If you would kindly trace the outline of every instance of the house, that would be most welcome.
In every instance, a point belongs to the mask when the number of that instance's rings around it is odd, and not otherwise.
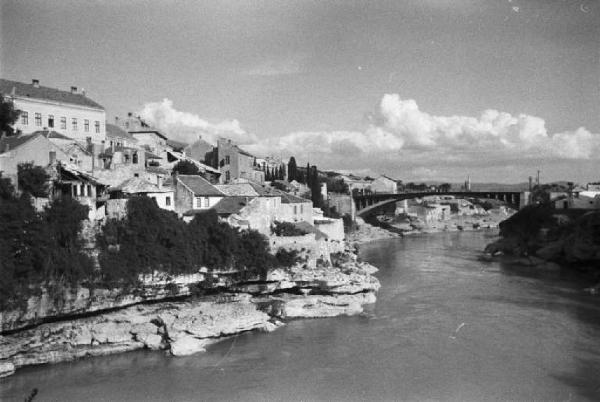
[[[16,109],[20,110],[20,115],[14,126],[15,131],[27,134],[44,129],[52,130],[81,142],[89,141],[96,144],[102,144],[106,139],[105,123],[106,117],[105,108],[86,96],[83,90],[79,91],[77,87],[72,86],[69,92],[49,87],[41,86],[39,80],[33,79],[31,84],[8,80],[0,78],[0,92],[13,102]]]
[[[173,177],[173,184],[175,200],[175,212],[182,214],[188,214],[203,210],[211,209],[214,206],[226,196],[207,180],[201,176],[197,175],[185,175],[175,174]]]
[[[0,138],[0,171],[3,177],[7,177],[11,179],[12,183],[16,186],[18,182],[17,177],[18,169],[18,165],[24,163],[32,163],[37,166],[45,167],[58,161],[69,162],[69,157],[64,151],[54,144],[42,134],[38,134],[22,135]]]
[[[379,193],[397,193],[397,181],[388,177],[384,175],[381,175],[372,182],[370,186],[372,192]]]
[[[168,138],[158,130],[150,129],[141,131],[129,131],[130,134],[138,141],[138,145],[144,148],[148,151],[157,156],[156,160],[157,159],[162,159],[167,160],[167,151],[171,149],[167,144]]]
[[[89,207],[89,214],[88,218],[92,220],[97,218],[97,210],[101,203],[105,202],[105,191],[108,186],[97,178],[87,173],[80,170],[75,166],[65,163],[59,162],[54,165],[54,169],[50,169],[52,184],[50,190],[50,198],[55,198],[69,196],[83,204]]]
[[[214,146],[207,142],[200,137],[196,142],[190,144],[183,148],[183,152],[184,156],[188,157],[205,164],[210,164],[210,156],[214,149]]]
[[[265,177],[264,173],[259,166],[255,164],[255,157],[247,152],[241,149],[229,139],[220,138],[217,143],[217,159],[218,167],[222,174],[221,178],[221,182],[228,183],[236,179],[245,179],[260,183],[264,182]]]
[[[137,147],[138,143],[138,140],[118,125],[106,123],[106,148],[121,147]]]
[[[351,194],[358,193],[362,194],[371,192],[371,188],[372,180],[364,179],[354,175],[342,175],[343,180],[348,186],[348,188]]]
[[[140,177],[133,177],[126,180],[117,186],[109,188],[108,191],[110,199],[125,199],[133,197],[144,196],[154,199],[159,207],[166,210],[175,211],[174,192],[172,188],[165,187],[161,185],[156,185]]]
[[[167,169],[172,170],[176,164],[180,161],[187,161],[193,163],[198,169],[203,177],[210,181],[212,183],[218,183],[221,173],[218,169],[213,168],[213,167],[199,161],[188,156],[184,153],[179,152],[175,151],[167,151],[168,159],[169,163],[163,164],[163,167]]]
[[[94,147],[90,146],[86,147],[80,142],[52,130],[41,130],[33,132],[32,135],[39,134],[45,137],[67,154],[69,159],[65,160],[60,160],[76,166],[79,169],[89,173],[93,172],[94,162],[94,157],[91,151]]]

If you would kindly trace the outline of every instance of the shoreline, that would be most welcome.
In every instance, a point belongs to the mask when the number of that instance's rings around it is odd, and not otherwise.
[[[297,266],[287,269],[272,270],[264,281],[251,280],[220,289],[214,294],[202,296],[188,296],[182,301],[151,300],[108,311],[97,312],[90,316],[75,318],[68,315],[58,320],[37,325],[0,336],[0,378],[12,375],[20,368],[27,366],[63,362],[88,357],[108,355],[142,349],[161,350],[176,356],[184,356],[204,351],[207,346],[241,333],[257,330],[271,332],[293,319],[331,317],[343,315],[354,315],[362,313],[365,305],[375,303],[380,283],[373,275],[378,269],[367,263],[358,261],[357,256],[347,248],[346,252],[337,255],[333,264],[311,268]]]

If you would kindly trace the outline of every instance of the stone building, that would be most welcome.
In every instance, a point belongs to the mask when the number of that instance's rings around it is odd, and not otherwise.
[[[73,85],[69,91],[65,91],[40,85],[39,80],[33,79],[31,84],[8,80],[0,79],[0,92],[14,103],[16,109],[20,110],[20,115],[14,126],[15,130],[25,134],[44,129],[55,131],[81,142],[91,142],[97,144],[103,144],[106,139],[105,123],[106,117],[105,109],[100,105],[86,96],[84,91],[80,91]]]
[[[217,145],[217,160],[218,168],[222,173],[221,180],[224,184],[236,179],[245,179],[260,183],[264,183],[264,172],[255,163],[255,157],[249,153],[241,149],[229,139],[219,138]]]
[[[213,207],[226,196],[207,180],[201,176],[197,175],[185,175],[175,174],[173,177],[173,185],[175,200],[175,212],[182,214],[192,214],[195,212],[209,209]]]

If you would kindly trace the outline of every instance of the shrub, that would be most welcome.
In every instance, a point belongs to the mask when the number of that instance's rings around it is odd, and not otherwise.
[[[290,267],[301,261],[298,250],[288,250],[281,248],[276,251],[275,257],[276,265],[280,267]]]
[[[271,227],[271,231],[277,236],[303,236],[309,233],[304,230],[299,228],[294,224],[289,222],[285,222],[275,221]]]
[[[23,163],[18,165],[18,185],[20,190],[35,197],[48,197],[48,183],[49,177],[45,170],[40,166],[34,166],[33,163]]]

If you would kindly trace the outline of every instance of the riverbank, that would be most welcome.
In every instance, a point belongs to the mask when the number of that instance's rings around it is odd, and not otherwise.
[[[66,315],[63,320],[45,323],[31,328],[0,336],[0,377],[11,375],[19,368],[31,365],[62,362],[80,358],[120,353],[139,349],[164,350],[174,356],[181,356],[204,351],[206,346],[240,333],[257,330],[273,331],[290,319],[325,317],[360,314],[363,310],[363,306],[376,301],[376,293],[380,286],[379,282],[372,274],[378,270],[369,264],[358,261],[356,256],[349,249],[331,256],[331,263],[311,268],[297,265],[289,269],[278,269],[270,272],[265,280],[253,280],[229,284],[226,288],[215,288],[210,295],[189,297],[181,301],[155,302],[151,304],[138,304],[111,312],[99,313],[91,316],[71,319]]]
[[[598,267],[600,263],[600,212],[581,210],[557,210],[548,206],[540,205],[532,205],[520,211],[500,224],[500,238],[494,242],[486,246],[485,251],[488,259],[495,258],[509,259],[514,263],[549,270],[559,270],[563,267],[580,272],[589,277],[596,284],[586,289],[593,294],[600,292],[600,271]]]

